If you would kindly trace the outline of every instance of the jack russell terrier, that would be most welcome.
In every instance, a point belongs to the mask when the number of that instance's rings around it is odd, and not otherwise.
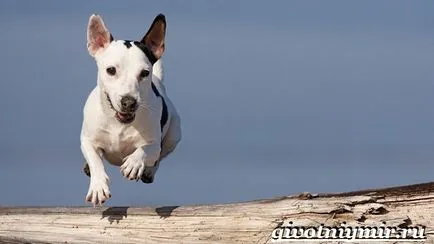
[[[104,170],[103,158],[113,165],[120,166],[121,175],[130,180],[141,180],[145,183],[152,183],[161,160],[173,151],[181,138],[180,118],[173,104],[167,96],[163,81],[163,67],[161,58],[165,49],[166,20],[164,15],[159,14],[154,20],[148,31],[140,41],[115,40],[106,27],[101,17],[97,15],[90,16],[87,31],[87,45],[89,54],[96,60],[98,70],[96,86],[90,94],[84,107],[84,115],[80,139],[82,152],[86,161],[84,171],[90,178],[90,184],[86,199],[94,205],[101,205],[112,196],[109,189],[109,178]]]

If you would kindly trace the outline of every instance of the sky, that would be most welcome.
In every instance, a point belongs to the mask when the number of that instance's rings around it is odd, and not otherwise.
[[[84,162],[79,143],[83,106],[89,93],[96,86],[96,66],[86,47],[86,26],[90,15],[96,13],[101,15],[115,39],[139,40],[145,33],[157,13],[165,13],[167,21],[166,51],[164,57],[166,90],[182,117],[183,138],[175,152],[162,162],[154,183],[149,185],[123,179],[117,167],[105,165],[111,180],[112,198],[105,205],[112,206],[174,205],[237,202],[295,194],[299,192],[338,192],[432,181],[434,177],[434,14],[434,1],[246,1],[72,1],[38,1],[0,0],[0,69],[1,77],[0,102],[2,110],[0,117],[0,206],[85,206],[89,180],[81,171]]]

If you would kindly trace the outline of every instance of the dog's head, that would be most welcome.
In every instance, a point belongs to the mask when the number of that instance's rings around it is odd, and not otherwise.
[[[137,41],[115,40],[106,27],[101,17],[97,15],[92,15],[89,20],[87,32],[87,45],[89,54],[95,58],[98,69],[98,85],[106,97],[114,113],[114,116],[122,123],[129,123],[133,121],[135,117],[135,112],[141,103],[146,103],[147,95],[151,89],[152,75],[152,65],[163,55],[165,48],[165,39],[166,21],[164,15],[160,14],[154,20],[150,28],[141,41]]]

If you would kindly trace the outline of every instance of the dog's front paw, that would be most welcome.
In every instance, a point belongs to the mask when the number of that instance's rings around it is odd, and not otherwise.
[[[128,156],[120,168],[121,174],[126,178],[130,180],[139,180],[141,177],[144,171],[145,167],[145,165],[142,158],[141,157],[137,157],[133,154],[129,156]]]
[[[86,198],[87,201],[92,203],[94,206],[98,205],[102,205],[105,201],[111,197],[111,194],[109,190],[108,181],[109,181],[108,176],[105,175],[104,177],[100,177],[96,178],[95,177],[91,178],[89,189]]]

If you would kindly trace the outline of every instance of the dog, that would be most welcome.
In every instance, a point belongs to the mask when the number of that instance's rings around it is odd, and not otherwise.
[[[85,199],[95,205],[101,205],[111,197],[109,186],[110,181],[105,171],[103,161],[104,159],[113,165],[120,167],[121,175],[130,180],[141,180],[145,183],[152,183],[161,160],[173,151],[181,139],[181,123],[180,118],[173,104],[168,97],[163,82],[163,64],[161,58],[165,50],[166,18],[162,13],[156,16],[149,29],[140,41],[115,40],[99,15],[93,14],[89,19],[87,30],[87,46],[89,54],[95,59],[98,69],[97,84],[88,97],[83,110],[83,122],[80,138],[81,150],[86,161],[84,171],[90,178],[89,189]]]

